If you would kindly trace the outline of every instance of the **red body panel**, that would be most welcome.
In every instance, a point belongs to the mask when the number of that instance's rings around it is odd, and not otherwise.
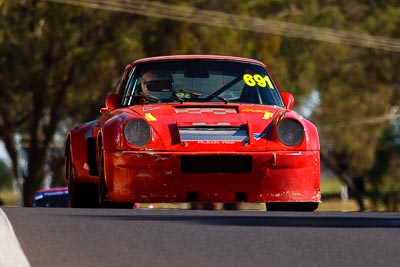
[[[69,131],[66,149],[70,152],[75,173],[74,183],[97,183],[99,179],[97,170],[100,163],[100,152],[103,151],[105,184],[107,188],[107,199],[116,202],[306,202],[318,203],[320,199],[320,163],[319,152],[320,148],[317,129],[313,124],[295,112],[282,106],[227,103],[178,102],[135,105],[119,108],[103,113],[99,119],[79,126]],[[216,56],[171,56],[139,60],[128,66],[117,90],[118,95],[122,93],[129,77],[129,71],[139,65],[155,61],[170,60],[198,59],[242,61],[267,67],[258,61],[234,57]],[[124,135],[124,125],[134,118],[138,118],[147,122],[151,129],[151,141],[144,146],[135,147],[126,141]],[[292,119],[300,123],[304,129],[304,139],[296,146],[284,146],[276,136],[276,126],[283,119]],[[237,139],[211,138],[202,137],[212,134],[205,129],[215,127],[240,128]],[[188,163],[200,156],[222,158],[222,167],[207,160],[204,173],[201,164]],[[224,169],[231,159],[234,165],[241,165],[241,158],[248,161],[235,172]],[[244,139],[239,139],[242,132],[249,136]],[[280,91],[275,79],[271,76],[276,86],[276,90]],[[95,146],[87,146],[89,138]],[[96,158],[95,164],[90,159]],[[197,130],[191,133],[192,128]]]
[[[77,176],[75,180],[79,183],[97,183],[99,178],[96,176],[90,175],[90,169],[88,163],[87,147],[86,145],[88,137],[95,137],[97,133],[96,133],[100,125],[98,121],[92,121],[81,125],[71,130],[68,135],[70,140],[70,150],[74,169]]]
[[[108,186],[110,198],[122,202],[188,202],[191,194],[198,194],[197,202],[235,202],[239,201],[258,202],[316,202],[320,201],[319,188],[319,155],[318,151],[304,152],[269,152],[245,153],[241,155],[251,155],[253,159],[253,170],[249,173],[216,173],[198,174],[182,173],[180,159],[183,153],[160,152],[156,153],[142,152],[107,152],[105,156],[106,168],[106,181]],[[201,153],[191,152],[197,156]],[[213,155],[204,152],[200,154]]]

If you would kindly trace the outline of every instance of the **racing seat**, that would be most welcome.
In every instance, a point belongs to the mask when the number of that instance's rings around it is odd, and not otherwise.
[[[257,87],[250,87],[246,85],[245,85],[242,91],[240,98],[240,102],[244,103],[259,104],[260,104],[260,98],[259,94],[258,89]]]

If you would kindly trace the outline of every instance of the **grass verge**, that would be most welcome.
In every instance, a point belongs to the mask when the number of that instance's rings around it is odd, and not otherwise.
[[[7,190],[3,190],[5,191],[0,191],[0,202],[3,202],[0,204],[7,206],[19,206],[20,204],[20,198],[21,200],[19,193],[15,192],[17,191]]]

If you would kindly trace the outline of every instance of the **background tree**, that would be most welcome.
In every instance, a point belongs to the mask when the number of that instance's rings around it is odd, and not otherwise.
[[[41,187],[46,176],[45,168],[48,161],[49,149],[54,146],[53,139],[60,126],[68,127],[68,118],[86,118],[92,116],[102,105],[105,94],[111,90],[115,73],[123,68],[114,49],[126,45],[132,45],[131,42],[118,42],[116,36],[121,36],[111,20],[115,13],[106,13],[69,6],[65,7],[50,5],[43,1],[9,1],[2,4],[0,38],[0,94],[2,101],[0,108],[0,137],[4,142],[11,159],[14,176],[18,176],[20,172],[24,181],[23,190],[23,201],[25,206],[29,206],[34,192]],[[23,148],[26,156],[26,168],[21,166],[17,153],[15,138],[17,134],[26,136],[26,144]],[[80,109],[87,102],[90,109]],[[66,125],[60,125],[60,121],[65,121]]]
[[[9,190],[13,189],[14,181],[15,183],[15,178],[10,167],[2,160],[0,160],[0,191],[3,190],[7,189]]]
[[[0,160],[0,192],[4,190],[12,190],[15,180],[15,178],[10,167],[2,160]],[[0,198],[0,205],[3,205],[4,203],[1,197]]]
[[[383,133],[378,139],[379,145],[376,150],[375,160],[368,177],[371,185],[371,199],[375,209],[379,209],[383,206],[388,211],[399,211],[400,195],[400,149],[399,120],[394,120],[394,124],[387,123]]]
[[[311,60],[321,67],[317,78],[321,104],[314,114],[313,119],[317,122],[323,142],[322,151],[330,155],[335,165],[340,167],[342,173],[348,173],[353,177],[367,177],[374,163],[377,149],[379,150],[381,145],[378,137],[382,135],[386,122],[384,118],[389,112],[391,106],[399,106],[397,95],[399,91],[398,76],[392,71],[398,68],[399,57],[397,53],[325,44],[320,44],[314,50]],[[391,26],[398,19],[394,17],[382,19],[383,14],[392,13],[393,9],[390,5],[375,5],[367,3],[343,3],[343,5],[337,6],[328,6],[319,10],[320,19],[326,20],[330,17],[342,28],[352,29],[356,31],[364,26],[363,30],[375,34],[383,34],[393,37],[398,37],[398,30]],[[369,18],[365,23],[364,18]]]

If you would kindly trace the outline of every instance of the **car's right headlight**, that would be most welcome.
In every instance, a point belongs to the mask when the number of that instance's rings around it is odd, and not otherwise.
[[[151,139],[151,129],[148,123],[145,121],[141,119],[134,119],[132,120],[127,122],[124,128],[124,136],[128,143],[134,146],[138,146],[139,147],[145,145],[149,143]]]
[[[292,119],[284,119],[280,121],[279,122],[276,129],[277,136],[280,142],[285,145],[288,146],[296,146],[300,144],[303,140],[304,138],[304,129],[302,125],[299,121]]]

